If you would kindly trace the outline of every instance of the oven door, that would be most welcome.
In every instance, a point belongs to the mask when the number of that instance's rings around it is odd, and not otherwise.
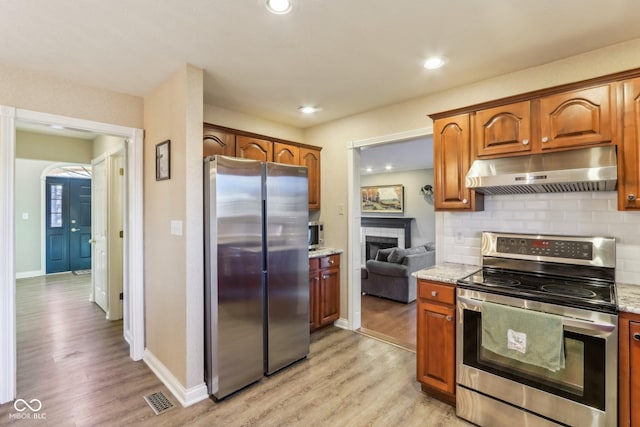
[[[617,414],[617,372],[616,368],[617,352],[617,316],[609,314],[566,307],[458,288],[457,363],[457,381],[459,386],[491,398],[496,399],[553,420],[572,425],[615,425]],[[482,305],[484,301],[555,314],[563,317],[565,368],[554,372],[496,354],[482,347]],[[463,407],[461,411],[470,410]]]

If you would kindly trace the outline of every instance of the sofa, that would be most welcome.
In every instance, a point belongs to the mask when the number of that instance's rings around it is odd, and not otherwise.
[[[377,252],[375,259],[366,261],[366,279],[362,280],[362,293],[385,298],[405,303],[409,303],[416,300],[417,284],[413,272],[435,265],[435,245],[432,241],[427,244],[405,249],[395,247],[386,249],[382,249]]]

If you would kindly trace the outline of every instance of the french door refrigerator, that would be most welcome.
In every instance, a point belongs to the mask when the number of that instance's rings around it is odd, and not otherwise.
[[[205,369],[209,394],[220,399],[307,356],[309,348],[308,228],[308,197],[307,168],[220,156],[212,156],[204,160],[205,254]]]

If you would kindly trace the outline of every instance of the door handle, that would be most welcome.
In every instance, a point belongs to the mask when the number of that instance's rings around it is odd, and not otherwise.
[[[80,231],[80,228],[71,228],[71,232],[75,232]]]

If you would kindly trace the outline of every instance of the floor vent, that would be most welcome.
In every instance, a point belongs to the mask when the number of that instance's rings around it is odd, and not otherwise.
[[[165,396],[163,392],[157,392],[144,396],[145,400],[153,410],[157,416],[175,407],[173,403]]]

